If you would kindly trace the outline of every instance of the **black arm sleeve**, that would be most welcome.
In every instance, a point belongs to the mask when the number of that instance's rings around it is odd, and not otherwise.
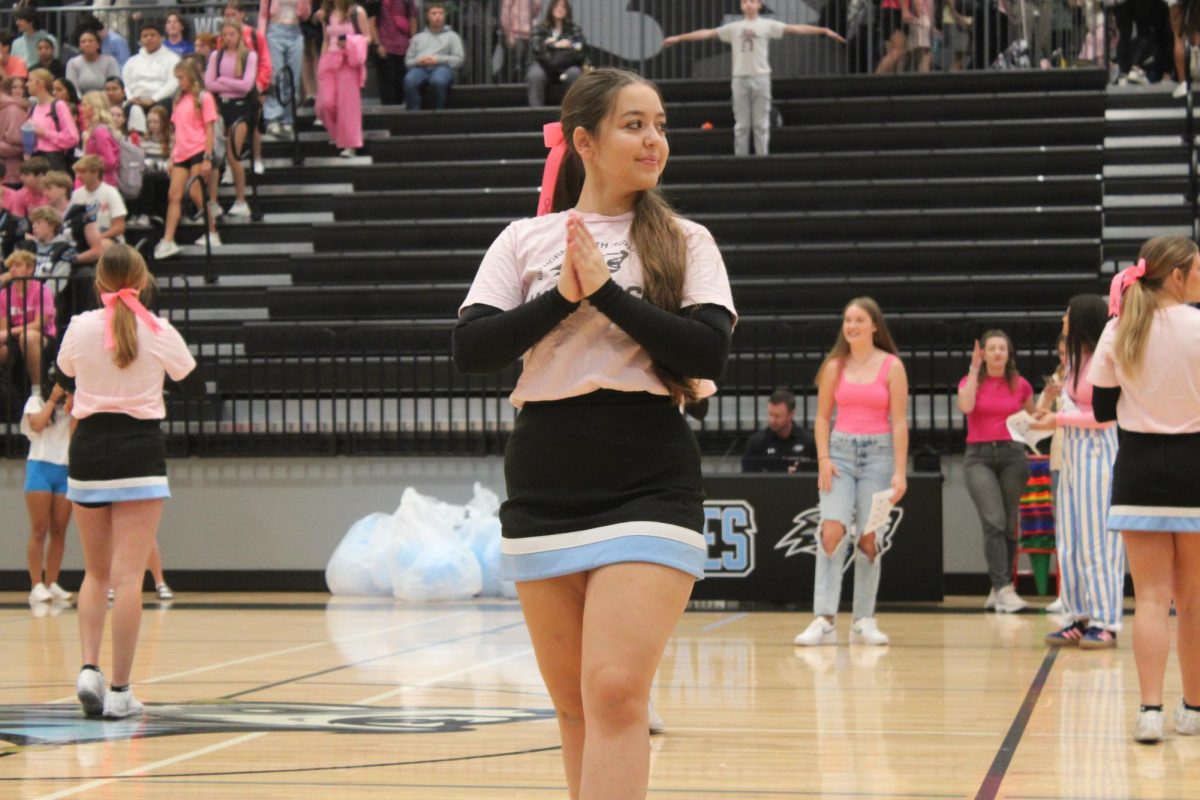
[[[74,377],[65,375],[61,370],[55,370],[55,382],[64,389],[67,393],[74,393],[76,389],[75,381]]]
[[[1095,419],[1099,422],[1115,421],[1117,417],[1117,406],[1121,391],[1120,386],[1116,387],[1094,387],[1092,403]]]
[[[580,304],[567,301],[558,290],[554,289],[507,312],[486,304],[477,304],[467,307],[453,330],[452,345],[454,363],[462,374],[484,374],[498,372],[511,364],[571,314]]]
[[[197,399],[205,397],[207,390],[207,386],[198,366],[180,381],[175,381],[167,376],[164,381],[164,388],[169,391],[179,393],[189,398]]]
[[[657,361],[685,377],[716,379],[721,377],[730,348],[733,321],[731,313],[722,306],[707,304],[682,310],[679,314],[673,314],[632,296],[611,279],[587,299],[626,332]]]

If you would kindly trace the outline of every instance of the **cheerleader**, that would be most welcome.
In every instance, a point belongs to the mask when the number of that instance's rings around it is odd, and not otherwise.
[[[57,360],[61,383],[75,394],[72,414],[78,421],[69,452],[68,498],[73,502],[83,547],[85,575],[77,600],[83,665],[77,680],[77,694],[87,716],[128,717],[145,711],[129,687],[141,616],[141,581],[161,518],[163,499],[170,497],[161,424],[166,412],[162,394],[165,374],[187,395],[202,396],[205,388],[187,344],[169,322],[148,312],[140,300],[153,288],[153,278],[137,250],[116,243],[103,253],[97,266],[96,288],[103,306],[75,317],[64,337]],[[107,692],[98,665],[106,613],[106,590],[114,586],[112,685]]]
[[[1144,243],[1137,264],[1113,277],[1108,310],[1119,317],[1107,322],[1086,377],[1095,386],[1093,404],[1097,421],[1117,420],[1123,435],[1113,470],[1112,497],[1106,524],[1110,531],[1120,531],[1126,547],[1135,591],[1136,611],[1133,640],[1141,703],[1133,735],[1136,742],[1153,743],[1163,740],[1163,682],[1170,646],[1170,610],[1174,600],[1178,624],[1177,647],[1184,694],[1173,716],[1178,734],[1200,735],[1200,502],[1194,468],[1200,461],[1200,311],[1188,304],[1200,303],[1200,256],[1195,243],[1185,237],[1159,236]]]
[[[1111,487],[1112,467],[1117,451],[1117,432],[1114,422],[1097,422],[1092,408],[1093,388],[1085,376],[1107,319],[1107,303],[1098,295],[1082,295],[1072,298],[1063,319],[1068,353],[1067,372],[1063,387],[1074,410],[1042,414],[1033,427],[1042,430],[1060,429],[1063,433],[1062,463],[1055,498],[1060,595],[1069,625],[1044,637],[1050,646],[1077,645],[1084,649],[1115,648],[1122,619],[1125,566],[1124,551],[1118,538],[1108,535],[1105,524]]]
[[[524,354],[524,369],[510,400],[521,409],[504,455],[508,498],[502,506],[502,574],[515,581],[539,666],[557,712],[570,797],[645,798],[649,774],[648,701],[655,669],[706,560],[699,449],[680,409],[716,390],[709,380],[722,374],[736,314],[722,257],[707,229],[676,216],[657,189],[669,152],[662,99],[655,85],[630,72],[604,68],[580,77],[566,93],[559,124],[545,127],[551,151],[537,218],[513,222],[491,245],[463,305],[454,335],[454,358],[463,373],[489,373],[505,368]]]
[[[71,505],[66,496],[71,400],[61,386],[45,384],[39,392],[31,395],[26,403],[19,429],[30,441],[24,487],[26,504],[31,526],[31,533],[27,548],[27,559],[32,589],[29,596],[30,603],[70,601],[72,595],[59,586],[58,580],[65,547],[66,531],[70,521]]]

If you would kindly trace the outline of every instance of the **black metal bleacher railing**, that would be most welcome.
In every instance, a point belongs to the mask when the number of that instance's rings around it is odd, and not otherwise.
[[[462,376],[450,360],[450,321],[362,324],[347,328],[250,323],[226,326],[193,324],[190,279],[184,276],[162,277],[159,313],[167,316],[189,341],[211,390],[208,397],[196,401],[168,395],[167,440],[171,456],[235,456],[413,454],[501,454],[516,413],[507,398],[519,375],[519,364],[489,376]],[[744,318],[737,331],[726,373],[703,421],[692,421],[703,452],[716,455],[735,451],[765,423],[765,399],[774,389],[787,386],[798,393],[797,419],[811,427],[816,405],[814,377],[837,332],[837,318],[811,319]],[[1054,329],[1044,320],[1021,320],[1019,315],[1001,319],[909,319],[891,326],[908,371],[910,386],[909,422],[914,447],[950,453],[962,442],[963,421],[955,406],[956,386],[966,370],[971,341],[985,328],[1000,325],[1017,341],[1023,373],[1035,384],[1054,367]],[[5,457],[22,457],[27,447],[17,428],[29,383],[9,366],[0,368],[5,390],[0,393],[0,430]],[[46,347],[47,358],[53,358],[54,345]]]

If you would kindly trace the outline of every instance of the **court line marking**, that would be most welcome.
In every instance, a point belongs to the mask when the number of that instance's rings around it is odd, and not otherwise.
[[[316,648],[370,637],[466,615],[468,611],[464,611],[425,620],[371,631],[344,638],[331,640],[327,639],[256,655],[243,657],[201,667],[160,676],[137,682],[141,684],[152,684],[260,660],[294,653]],[[48,701],[48,705],[78,700],[73,694],[66,697]]]
[[[738,621],[748,616],[748,612],[740,612],[730,617],[720,620],[715,621],[698,629],[702,632],[708,632]]]
[[[91,780],[83,784],[39,797],[37,800],[58,800],[116,782],[124,778],[142,775],[152,770],[178,763],[264,737],[273,731],[262,731],[246,734],[149,764],[134,768],[110,777]],[[525,648],[520,651],[428,678],[415,684],[409,684],[392,691],[358,701],[355,705],[364,705],[421,686],[426,686],[446,678],[452,678],[479,669],[490,667],[503,662],[533,654],[532,648]],[[218,775],[239,773],[235,772],[212,773]]]
[[[1060,649],[1051,647],[1048,651],[1038,671],[1034,676],[1024,700],[1005,737],[976,795],[976,800],[994,800],[998,793],[1003,780],[1042,692]]]

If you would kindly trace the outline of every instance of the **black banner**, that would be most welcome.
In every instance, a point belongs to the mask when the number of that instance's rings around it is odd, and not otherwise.
[[[693,600],[746,600],[811,607],[819,526],[818,495],[815,473],[708,476],[704,477],[706,533],[710,547],[705,579],[695,585]],[[889,523],[876,534],[883,563],[878,598],[884,601],[938,601],[943,600],[942,475],[936,472],[909,475],[907,495],[893,511]],[[843,588],[843,600],[851,598],[853,586],[852,552],[848,551]]]

